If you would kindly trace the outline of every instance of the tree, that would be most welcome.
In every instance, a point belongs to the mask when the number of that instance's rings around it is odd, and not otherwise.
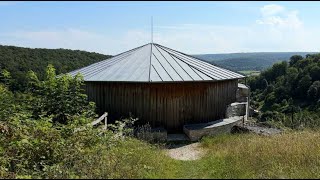
[[[4,69],[1,71],[0,78],[0,82],[3,82],[5,86],[6,85],[8,87],[11,85],[12,81],[11,73],[8,71]]]
[[[313,81],[315,81],[320,80],[320,67],[316,65],[314,66],[310,69],[310,76],[311,76]]]
[[[304,75],[306,76],[303,76],[300,80],[298,84],[297,91],[299,97],[302,98],[307,96],[307,92],[312,82],[311,80],[312,80],[310,76],[308,75]]]
[[[0,121],[8,120],[6,119],[14,112],[15,108],[14,99],[13,94],[9,91],[7,87],[2,84],[0,84]]]
[[[30,87],[28,92],[32,93],[35,98],[33,101],[34,106],[33,113],[36,118],[40,118],[42,116],[49,116],[54,115],[53,120],[60,123],[67,124],[69,120],[71,120],[73,116],[84,114],[88,117],[93,117],[95,109],[94,103],[87,102],[87,96],[82,92],[84,91],[81,87],[83,84],[83,77],[79,74],[74,77],[72,77],[69,75],[56,76],[55,69],[52,65],[48,65],[46,72],[46,76],[44,81],[39,82],[37,76],[31,70],[28,74],[29,81],[28,83]]]
[[[291,68],[288,68],[286,76],[286,82],[289,84],[291,84],[297,79],[298,75],[299,72],[298,72],[297,68],[293,67],[289,67]]]
[[[10,72],[13,80],[10,89],[16,91],[24,91],[27,85],[26,73],[31,70],[37,74],[39,80],[43,80],[45,76],[44,69],[50,64],[54,65],[56,69],[56,74],[66,73],[71,71],[111,57],[111,56],[95,53],[76,50],[58,49],[35,49],[18,47],[10,46],[4,46],[0,45],[0,70],[5,69]]]
[[[295,55],[291,57],[289,62],[290,66],[291,66],[295,65],[298,61],[303,59],[304,58],[300,55]]]
[[[320,81],[316,81],[309,87],[308,92],[308,96],[311,100],[315,101],[318,101],[320,97]]]
[[[285,61],[281,61],[283,62],[276,63],[270,68],[260,74],[269,82],[274,81],[278,78],[278,77],[286,74],[288,67],[287,62]]]

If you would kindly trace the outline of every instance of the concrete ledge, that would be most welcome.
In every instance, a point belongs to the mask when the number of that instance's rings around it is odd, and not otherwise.
[[[247,97],[249,94],[249,89],[246,85],[239,83],[238,84],[237,94],[238,96]]]
[[[249,95],[249,88],[243,84],[239,83],[238,82],[238,87],[236,95],[236,101],[239,102],[247,102],[247,98]]]
[[[240,102],[236,102],[234,103],[233,103],[227,106],[225,117],[227,118],[235,116],[242,116],[246,115],[246,112],[247,102],[243,102],[239,103]]]
[[[208,122],[210,123],[193,124],[185,125],[183,128],[184,133],[188,136],[191,141],[195,141],[199,140],[204,136],[212,136],[221,134],[230,133],[233,127],[234,126],[240,124],[242,121],[242,117],[238,116],[234,116],[226,119],[221,119],[216,121]]]

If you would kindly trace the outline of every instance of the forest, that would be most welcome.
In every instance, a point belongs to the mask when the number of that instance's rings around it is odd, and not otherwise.
[[[34,49],[30,48],[25,48],[13,46],[8,46],[0,45],[0,71],[5,70],[11,73],[12,79],[12,88],[16,90],[24,90],[26,86],[26,81],[25,74],[31,70],[38,75],[39,79],[43,79],[45,75],[44,70],[48,64],[52,64],[56,68],[57,74],[70,72],[71,71],[91,64],[111,57],[112,56],[96,53],[77,50],[59,49],[44,49],[38,48]]]
[[[275,64],[271,67],[261,72],[260,76],[252,76],[248,78],[248,85],[250,86],[252,93],[251,97],[252,97],[251,105],[255,108],[260,109],[262,113],[258,120],[263,121],[272,121],[279,122],[287,126],[294,128],[298,128],[302,126],[317,127],[320,125],[319,119],[320,105],[320,54],[309,54],[304,58],[298,54],[291,57],[289,62],[283,61]]]

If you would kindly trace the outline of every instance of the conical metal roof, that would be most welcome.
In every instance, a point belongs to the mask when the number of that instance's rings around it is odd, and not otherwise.
[[[101,61],[80,69],[68,73],[73,76],[80,72],[83,76],[85,81],[109,81],[132,82],[171,82],[194,81],[215,81],[244,78],[244,76],[240,74],[208,63],[196,58],[174,50],[155,43],[150,43],[136,48],[117,55],[111,58]]]

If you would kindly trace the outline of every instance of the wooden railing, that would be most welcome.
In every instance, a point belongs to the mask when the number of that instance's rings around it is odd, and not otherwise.
[[[96,120],[90,123],[93,127],[94,126],[101,122],[103,120],[105,120],[105,130],[107,127],[107,118],[108,114],[106,111],[103,115]]]
[[[104,120],[104,124],[105,124],[103,129],[105,129],[106,131],[107,127],[107,119],[108,113],[106,112],[96,120],[92,122],[87,124],[87,126],[94,126],[98,124],[103,120]],[[74,132],[80,131],[84,129],[85,128],[76,128]]]

